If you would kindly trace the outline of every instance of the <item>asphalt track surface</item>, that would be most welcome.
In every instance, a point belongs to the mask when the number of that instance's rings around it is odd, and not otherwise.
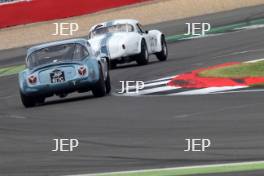
[[[74,174],[167,167],[249,161],[264,160],[264,131],[263,127],[264,121],[264,94],[259,92],[194,96],[154,97],[124,97],[110,96],[102,98],[95,98],[90,94],[75,94],[65,99],[51,98],[46,104],[34,108],[26,109],[21,105],[18,93],[17,76],[1,77],[0,80],[0,175],[14,175],[25,176]],[[169,44],[169,60],[165,62],[158,62],[153,56],[151,64],[144,66],[138,66],[132,63],[111,71],[112,82],[114,91],[120,87],[119,81],[132,80],[145,81],[177,74],[199,68],[232,61],[243,61],[264,58],[264,29],[257,29],[225,34],[218,36]],[[79,148],[72,152],[55,153],[50,151],[54,148],[53,138],[77,138],[80,142]],[[210,138],[213,146],[205,152],[184,152],[186,145],[185,138]],[[239,16],[254,16],[258,9],[263,12],[263,6],[251,10],[245,9],[227,13],[220,13],[207,18],[216,18],[224,24],[231,23],[232,17]],[[169,34],[176,30],[175,26],[182,22],[176,21],[151,26],[160,29],[167,25],[165,32]],[[8,60],[2,59],[1,65],[21,63],[23,57],[15,56]],[[250,172],[236,175],[263,175],[264,172]],[[10,53],[10,55],[22,51],[22,49],[7,51],[3,51],[3,55]],[[228,13],[231,18],[225,18]]]

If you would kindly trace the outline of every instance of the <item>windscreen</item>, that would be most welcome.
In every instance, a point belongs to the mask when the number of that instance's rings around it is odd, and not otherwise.
[[[58,62],[68,61],[77,60],[81,60],[85,58],[89,55],[87,50],[83,45],[79,44],[64,44],[62,45],[58,45],[44,48],[36,51],[31,54],[30,55],[28,58],[28,67],[34,67],[46,64]]]
[[[123,32],[133,32],[133,26],[128,24],[116,24],[118,25],[114,25],[106,27],[99,27],[93,30],[91,34],[91,38],[92,37],[105,34],[108,33]]]

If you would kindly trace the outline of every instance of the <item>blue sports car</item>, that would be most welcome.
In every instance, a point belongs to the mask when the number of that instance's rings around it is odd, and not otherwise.
[[[70,39],[72,40],[67,40],[39,45],[28,49],[26,60],[26,69],[19,73],[19,83],[21,99],[22,102],[25,107],[31,107],[45,102],[45,98],[56,95],[62,98],[66,96],[69,93],[76,91],[80,93],[89,91],[91,90],[95,97],[101,97],[106,95],[111,92],[111,87],[109,71],[109,59],[101,54],[95,54],[92,50],[88,41],[84,39]]]

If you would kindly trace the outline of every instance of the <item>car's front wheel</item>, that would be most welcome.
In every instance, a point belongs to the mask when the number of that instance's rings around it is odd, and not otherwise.
[[[36,99],[35,101],[34,97],[28,96],[24,94],[20,91],[20,96],[22,103],[26,108],[33,107],[36,105]]]
[[[136,61],[138,64],[139,65],[144,65],[148,64],[149,60],[149,55],[147,47],[145,40],[142,40],[141,47],[141,52],[137,57]]]
[[[156,55],[159,61],[166,61],[168,56],[168,53],[167,44],[164,36],[162,36],[161,41],[161,48],[162,48],[161,52],[156,53]]]

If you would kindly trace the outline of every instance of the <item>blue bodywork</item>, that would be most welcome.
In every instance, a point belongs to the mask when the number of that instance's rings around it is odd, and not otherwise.
[[[47,97],[55,95],[60,95],[67,94],[72,92],[77,91],[81,92],[90,90],[99,79],[100,71],[100,67],[98,61],[93,54],[86,39],[73,39],[59,42],[55,42],[34,47],[33,47],[28,50],[27,57],[33,52],[50,46],[64,44],[73,43],[77,43],[82,45],[86,47],[89,52],[89,56],[81,60],[76,61],[65,61],[61,62],[49,63],[32,68],[28,68],[19,73],[19,85],[21,93],[27,96],[40,96]],[[64,76],[64,81],[60,82],[56,82],[52,83],[51,78],[51,74],[59,70]],[[34,84],[29,83],[29,76],[34,75],[37,79],[36,83]],[[85,68],[87,72],[83,75],[78,74],[78,69],[81,67]]]

